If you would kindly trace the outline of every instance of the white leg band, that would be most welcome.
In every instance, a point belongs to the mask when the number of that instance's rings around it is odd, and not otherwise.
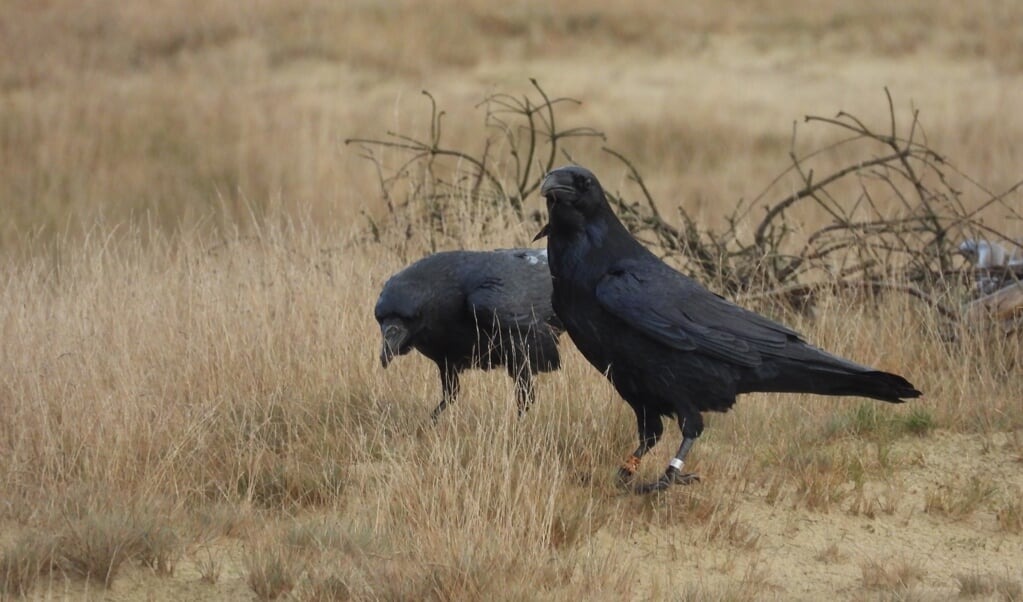
[[[677,470],[681,471],[684,465],[684,461],[678,458],[673,458],[669,463],[669,465]]]

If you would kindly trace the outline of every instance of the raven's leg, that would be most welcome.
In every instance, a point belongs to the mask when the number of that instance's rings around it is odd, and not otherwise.
[[[642,458],[657,443],[663,432],[663,425],[660,415],[654,413],[650,413],[643,409],[634,407],[637,419],[639,438],[639,445],[629,458],[628,457],[618,471],[618,483],[626,486],[631,480],[639,466]]]
[[[522,367],[516,376],[516,393],[517,399],[518,417],[521,418],[533,403],[535,396],[533,388],[532,374],[528,365]]]
[[[445,363],[439,366],[442,385],[442,399],[431,413],[432,420],[436,421],[449,404],[455,401],[459,390],[459,375],[458,370]]]
[[[689,484],[699,481],[699,476],[694,473],[683,473],[684,459],[703,430],[703,423],[702,416],[699,412],[694,410],[687,413],[679,419],[683,440],[675,456],[670,462],[661,478],[656,482],[636,487],[637,493],[647,493],[655,491],[661,491],[673,484]]]

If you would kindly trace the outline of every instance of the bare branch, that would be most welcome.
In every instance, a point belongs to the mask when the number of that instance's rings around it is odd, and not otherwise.
[[[1023,221],[1016,197],[1023,188],[1023,180],[996,194],[961,172],[928,144],[918,109],[911,107],[908,123],[901,120],[891,91],[884,89],[888,118],[878,127],[842,110],[833,117],[804,116],[805,127],[822,128],[831,140],[809,150],[799,149],[799,123],[794,121],[787,166],[749,202],[739,199],[724,217],[724,228],[704,228],[677,202],[674,224],[667,220],[639,168],[626,154],[602,144],[600,148],[621,163],[628,178],[638,186],[638,200],[608,190],[608,199],[631,232],[661,256],[670,257],[700,280],[726,292],[767,290],[759,296],[802,306],[828,290],[860,290],[878,294],[894,292],[913,295],[945,319],[958,320],[960,311],[937,302],[938,294],[948,296],[948,277],[964,264],[958,253],[959,242],[970,236],[1006,242],[1005,220]],[[444,139],[444,112],[428,92],[430,123],[426,136],[390,131],[382,139],[352,138],[345,143],[359,145],[362,156],[372,161],[391,220],[410,236],[412,224],[428,227],[431,245],[459,225],[445,213],[460,199],[510,211],[510,219],[525,219],[523,204],[561,157],[573,162],[568,142],[588,143],[606,138],[602,132],[586,126],[562,127],[558,107],[579,104],[578,100],[551,96],[532,78],[530,92],[521,96],[492,93],[476,106],[483,110],[483,149],[472,152],[449,146]],[[812,231],[792,219],[791,209],[805,199],[805,207],[821,212],[828,222]],[[397,168],[389,171],[374,151],[382,149],[398,154]],[[367,217],[371,239],[380,240],[386,225]],[[997,210],[999,227],[987,226],[981,219]],[[770,203],[764,201],[782,186],[793,188]],[[754,218],[753,209],[765,211]]]

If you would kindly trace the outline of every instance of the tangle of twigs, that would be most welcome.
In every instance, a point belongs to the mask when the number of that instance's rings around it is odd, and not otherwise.
[[[984,223],[980,215],[997,211],[1003,222],[1023,223],[1023,216],[1012,203],[1023,181],[995,194],[956,169],[944,155],[929,147],[917,110],[913,109],[907,126],[901,123],[890,92],[885,88],[889,121],[879,129],[844,111],[833,117],[806,116],[804,126],[826,129],[837,141],[806,151],[799,151],[799,128],[794,123],[787,168],[751,201],[740,200],[726,218],[727,227],[717,231],[703,227],[679,206],[676,221],[664,217],[636,165],[626,155],[604,145],[600,148],[621,163],[640,194],[638,203],[613,190],[606,193],[621,219],[635,235],[672,257],[693,276],[729,294],[771,299],[794,307],[809,305],[822,290],[850,290],[907,293],[952,321],[962,313],[945,300],[951,279],[967,280],[958,244],[967,237],[1008,242],[1009,235]],[[606,139],[603,133],[591,127],[563,128],[556,118],[556,107],[580,101],[548,95],[536,80],[530,80],[535,95],[490,94],[483,101],[485,137],[482,151],[475,153],[445,145],[442,135],[443,113],[427,91],[431,109],[430,130],[425,138],[390,131],[383,139],[349,139],[346,144],[359,144],[378,172],[382,198],[393,215],[410,209],[422,212],[428,228],[443,229],[446,204],[456,197],[510,211],[514,219],[527,219],[522,202],[537,189],[560,155],[571,160],[564,143]],[[829,223],[811,231],[792,216],[803,208],[825,212]],[[395,150],[402,159],[396,169],[384,166],[375,150]],[[966,196],[953,182],[969,187],[974,209],[967,209]],[[405,198],[397,202],[393,196],[399,182],[404,183]],[[791,192],[769,199],[783,182]]]

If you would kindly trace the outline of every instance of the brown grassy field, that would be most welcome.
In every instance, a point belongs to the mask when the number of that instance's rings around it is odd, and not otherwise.
[[[513,384],[501,372],[468,375],[459,401],[434,427],[427,416],[440,395],[434,366],[416,354],[381,370],[372,304],[387,275],[431,248],[527,245],[535,224],[493,228],[468,198],[447,219],[460,225],[448,238],[390,228],[374,169],[344,138],[428,129],[427,88],[445,108],[448,143],[479,153],[485,141],[477,102],[495,89],[521,95],[535,76],[550,93],[584,101],[562,115],[568,124],[596,127],[643,171],[656,198],[715,225],[739,199],[755,196],[787,165],[793,121],[846,109],[868,119],[886,119],[885,85],[902,111],[919,108],[928,141],[979,182],[996,192],[1018,181],[1023,160],[1023,5],[1013,2],[758,2],[518,3],[454,2],[122,2],[10,2],[0,13],[0,426],[0,599],[191,600],[209,599],[383,600],[817,600],[1023,600],[1023,385],[1020,342],[983,329],[960,332],[957,344],[942,343],[936,317],[909,298],[890,297],[874,308],[833,297],[810,316],[779,316],[823,348],[908,376],[926,395],[899,408],[863,400],[784,395],[746,395],[729,414],[708,416],[708,429],[690,457],[704,482],[653,496],[631,496],[614,487],[613,470],[634,444],[634,418],[607,382],[563,339],[565,369],[539,379],[537,405],[516,421]],[[593,143],[574,146],[572,155],[612,187],[625,185],[623,168]],[[641,473],[655,478],[679,440],[671,426]],[[378,241],[368,234],[368,215],[384,227]],[[1007,234],[1023,236],[1023,223],[1000,222]]]

